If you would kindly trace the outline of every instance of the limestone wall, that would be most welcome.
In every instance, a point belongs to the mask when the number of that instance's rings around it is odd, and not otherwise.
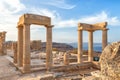
[[[31,51],[40,50],[41,48],[41,40],[34,40],[32,41],[31,41],[30,45]]]

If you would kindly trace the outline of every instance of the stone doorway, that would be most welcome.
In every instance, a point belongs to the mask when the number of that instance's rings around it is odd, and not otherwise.
[[[14,57],[17,57],[15,62],[17,62],[14,64],[17,64],[17,67],[22,67],[22,72],[25,73],[32,71],[30,69],[30,25],[33,24],[37,25],[41,25],[45,26],[46,30],[46,44],[47,42],[46,47],[46,67],[48,71],[52,66],[52,61],[53,63],[52,58],[52,29],[53,25],[51,25],[51,18],[49,17],[39,15],[31,14],[25,14],[23,15],[19,18],[18,26],[17,24],[18,32],[18,40],[17,45],[18,43],[17,48],[18,46],[17,51],[17,55]]]
[[[83,48],[83,38],[82,40],[83,36],[83,34],[82,36],[83,31],[88,31],[89,35],[88,41],[89,39],[88,46],[88,61],[91,62],[93,61],[93,32],[99,30],[103,31],[102,32],[102,51],[107,45],[107,32],[108,30],[106,26],[107,26],[107,22],[101,22],[103,23],[90,24],[82,23],[78,23],[78,60],[77,58],[78,62],[78,63],[82,63]]]

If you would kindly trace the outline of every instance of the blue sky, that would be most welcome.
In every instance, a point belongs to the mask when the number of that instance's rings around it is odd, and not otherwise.
[[[30,13],[42,15],[51,17],[52,21],[53,26],[54,24],[53,33],[53,41],[56,42],[62,42],[66,43],[77,42],[77,25],[79,22],[92,24],[100,22],[104,22],[106,21],[108,22],[108,26],[107,27],[109,28],[108,35],[108,41],[111,42],[118,41],[120,40],[119,36],[120,32],[120,1],[118,0],[1,0],[0,3],[0,31],[7,31],[6,40],[17,40],[17,28],[16,28],[19,17],[25,13]],[[31,40],[39,40],[46,41],[46,30],[44,26],[35,25],[31,25]],[[102,40],[102,33],[101,31],[97,31],[95,32],[94,33],[94,42],[101,42]],[[86,32],[84,32],[83,36],[83,40],[84,42],[88,42],[88,33]]]

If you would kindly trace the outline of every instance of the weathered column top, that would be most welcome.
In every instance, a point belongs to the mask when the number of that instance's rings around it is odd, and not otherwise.
[[[50,26],[51,24],[51,18],[46,16],[39,15],[33,14],[26,14],[22,15],[19,19],[18,26],[22,26],[22,24],[30,24],[43,25]]]
[[[91,31],[99,30],[103,30],[107,29],[106,26],[107,26],[107,22],[100,22],[102,23],[90,24],[82,23],[78,23],[78,30],[82,30]]]
[[[50,26],[45,25],[46,28],[53,28],[55,26],[53,25],[48,25]]]

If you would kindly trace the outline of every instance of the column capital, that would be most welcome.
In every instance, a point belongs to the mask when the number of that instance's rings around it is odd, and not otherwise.
[[[32,24],[24,23],[22,24],[17,26],[17,28],[23,27],[24,25],[29,26]]]
[[[86,30],[89,32],[94,32],[96,30]]]
[[[32,24],[26,23],[21,24],[24,26],[24,25],[29,26]]]
[[[16,28],[24,27],[22,25],[18,25]]]
[[[79,27],[77,31],[83,31],[83,29],[79,29]]]
[[[50,26],[46,25],[44,26],[47,28],[53,28],[55,26],[53,25],[48,25]]]
[[[105,29],[102,29],[102,31],[106,31],[110,29],[107,28],[103,28]]]

